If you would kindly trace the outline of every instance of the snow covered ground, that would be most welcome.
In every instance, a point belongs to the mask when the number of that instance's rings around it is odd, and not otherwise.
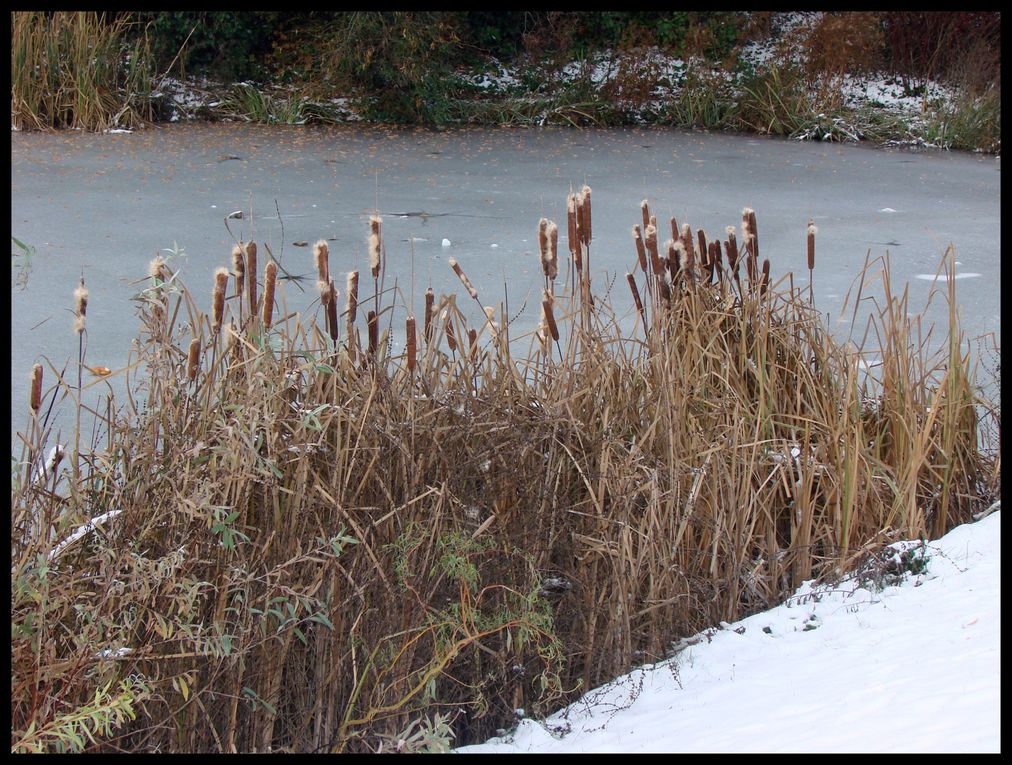
[[[522,718],[515,731],[482,744],[458,748],[457,753],[734,752],[1000,752],[1000,514],[1000,510],[977,522],[961,526],[935,542],[904,542],[892,547],[893,567],[867,569],[863,577],[848,579],[832,588],[803,585],[788,602],[769,611],[703,633],[671,660],[635,671],[599,689],[542,722]]]

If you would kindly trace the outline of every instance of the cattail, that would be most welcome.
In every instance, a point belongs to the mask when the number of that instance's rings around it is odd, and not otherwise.
[[[368,355],[374,356],[378,346],[378,318],[375,311],[371,310],[367,314],[368,344]]]
[[[686,223],[681,226],[681,234],[680,238],[686,251],[695,258],[695,250],[690,225]]]
[[[325,240],[317,240],[314,246],[314,253],[315,261],[318,273],[318,280],[328,285],[330,281],[329,272],[329,247]]]
[[[626,276],[633,296],[635,305],[639,313],[644,324],[644,328],[646,328],[646,318],[644,309],[635,279],[632,273],[627,272]]]
[[[247,270],[249,277],[247,281],[248,291],[248,301],[251,314],[255,314],[258,300],[257,295],[257,247],[255,243],[251,241],[246,246]]]
[[[195,380],[199,366],[200,342],[195,336],[190,342],[188,352],[188,358],[187,377],[191,382]]]
[[[477,358],[478,351],[477,336],[477,331],[473,328],[468,330],[469,348],[470,356],[473,363]]]
[[[542,306],[543,314],[552,337],[554,341],[558,342],[560,335],[554,316],[552,307],[553,301],[553,296],[545,289],[543,296]]]
[[[580,227],[581,240],[585,245],[589,246],[592,238],[591,215],[591,187],[584,185],[579,196]]]
[[[648,201],[649,200],[645,199],[641,201],[640,205],[642,217],[642,225],[644,232],[650,224],[650,215],[649,210]]]
[[[648,271],[646,252],[641,233],[640,227],[637,223],[632,226],[632,235],[636,248],[638,261],[641,269],[646,275]]]
[[[74,326],[75,332],[79,335],[84,331],[86,319],[86,315],[89,293],[85,286],[85,282],[82,275],[79,285],[74,291],[75,305],[75,322]]]
[[[262,314],[262,318],[264,326],[267,330],[271,327],[275,295],[277,272],[277,264],[272,260],[267,263],[265,270],[265,285],[264,302]]]
[[[769,282],[769,276],[770,264],[768,259],[764,259],[763,262],[760,281],[760,295],[765,295]]]
[[[554,281],[558,275],[558,259],[557,255],[558,229],[557,225],[553,222],[549,222],[547,232],[549,243],[549,279]]]
[[[817,233],[817,228],[810,218],[807,229],[807,251],[808,269],[813,271],[815,263],[815,236]]]
[[[212,301],[213,309],[213,327],[214,331],[219,331],[222,325],[225,299],[225,292],[227,287],[228,275],[227,268],[221,267],[215,271],[215,285],[213,291]]]
[[[444,329],[447,340],[448,346],[451,352],[455,352],[457,347],[456,337],[454,332],[452,322],[448,314],[444,311],[443,315],[444,321]]]
[[[685,247],[683,242],[680,240],[674,243],[674,248],[677,252],[679,268],[690,281],[694,279],[695,256],[693,251]]]
[[[381,267],[380,251],[381,247],[381,218],[377,216],[371,216],[370,219],[371,234],[369,238],[369,249],[371,273],[374,279],[378,278]]]
[[[757,263],[754,254],[754,237],[750,234],[746,234],[746,248],[748,252],[746,259],[746,271],[750,282],[754,282],[757,277]]]
[[[232,251],[232,272],[235,276],[236,290],[236,294],[243,295],[244,289],[245,259],[244,261],[243,249],[240,245],[236,245]]]
[[[727,226],[726,231],[728,238],[726,241],[725,246],[728,263],[729,272],[736,273],[738,268],[738,246],[736,240],[735,230],[733,226]]]
[[[701,266],[705,267],[709,267],[709,251],[707,245],[706,235],[702,229],[697,229],[698,252]]]
[[[349,325],[353,324],[356,318],[357,312],[357,304],[359,273],[356,269],[348,273],[346,282],[347,292],[346,311],[347,321]]]
[[[334,286],[333,281],[329,281],[329,299],[327,303],[328,330],[333,343],[337,344],[338,335],[337,310],[337,302],[338,294]]]
[[[416,363],[416,351],[415,318],[410,316],[406,318],[406,328],[407,364],[409,373],[413,373]]]
[[[32,374],[32,382],[30,396],[30,408],[33,413],[37,413],[41,405],[43,368],[41,364],[36,363],[33,367]]]
[[[719,241],[713,241],[708,244],[709,250],[709,280],[712,284],[715,276],[718,281],[723,277],[723,269],[721,259],[721,247]]]
[[[447,262],[457,275],[467,290],[472,299],[477,299],[477,292],[466,275],[462,270],[459,264],[452,256]]]
[[[752,244],[752,254],[754,258],[758,260],[759,254],[758,234],[756,216],[754,210],[746,208],[748,213],[749,229],[753,239]]]
[[[432,324],[434,304],[434,290],[430,287],[426,289],[425,296],[424,335],[426,344],[431,343],[433,332],[433,324]]]
[[[677,273],[682,266],[682,262],[678,255],[679,251],[684,252],[684,247],[680,241],[670,239],[665,242],[666,260],[667,268],[673,282]]]
[[[549,221],[543,217],[539,220],[538,232],[538,236],[540,256],[544,275],[547,277],[549,273],[549,261],[548,240],[547,229]]]
[[[660,261],[657,242],[657,232],[656,227],[652,225],[648,225],[645,230],[645,241],[646,249],[649,255],[654,274],[658,276],[663,272],[663,267]]]
[[[575,194],[568,194],[567,199],[568,244],[571,253],[576,259],[579,255],[578,223],[577,206],[577,199]]]
[[[670,220],[672,235],[672,239],[679,239],[681,236],[681,230],[678,224],[677,219],[673,216]]]

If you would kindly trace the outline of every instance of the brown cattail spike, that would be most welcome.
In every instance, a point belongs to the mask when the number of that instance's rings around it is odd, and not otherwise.
[[[368,344],[368,355],[375,356],[378,346],[378,318],[375,311],[371,310],[367,312]]]
[[[476,360],[478,352],[477,335],[477,331],[473,328],[468,330],[469,348],[470,355],[472,362]]]
[[[415,317],[407,317],[406,322],[406,332],[407,364],[409,373],[413,373],[416,363],[416,344],[415,321]]]
[[[580,217],[580,224],[581,240],[583,244],[589,246],[592,238],[591,209],[591,188],[585,184],[580,193],[579,201]]]
[[[41,364],[37,363],[33,365],[31,390],[30,395],[30,408],[33,413],[37,413],[41,405],[42,391],[43,368]]]
[[[258,300],[257,293],[257,247],[255,243],[251,241],[246,246],[246,262],[248,277],[247,281],[249,309],[252,314],[256,312]]]
[[[444,329],[447,340],[448,346],[451,352],[455,352],[457,347],[456,337],[453,328],[452,322],[448,315],[444,311]]]
[[[640,206],[642,217],[642,225],[644,232],[650,224],[650,214],[649,209],[648,200],[645,199],[641,201]]]
[[[549,245],[549,271],[548,273],[549,279],[554,281],[558,275],[558,258],[557,254],[558,236],[558,226],[553,222],[549,222],[547,230]]]
[[[549,273],[549,260],[548,237],[547,230],[549,221],[543,217],[539,221],[538,231],[539,251],[544,275],[547,277]]]
[[[349,325],[354,323],[357,313],[357,303],[359,274],[358,271],[350,271],[347,276],[347,291],[346,314]]]
[[[215,283],[212,296],[213,323],[212,324],[214,331],[219,331],[222,325],[223,319],[225,296],[228,279],[228,271],[223,267],[219,267],[215,273]]]
[[[636,247],[638,263],[641,269],[644,273],[648,273],[648,268],[646,252],[639,224],[632,225],[632,235]]]
[[[815,263],[815,236],[817,233],[817,228],[810,219],[809,221],[807,231],[807,253],[808,269],[813,271]]]
[[[432,342],[433,328],[434,294],[434,290],[430,287],[426,289],[425,296],[424,333],[425,342],[428,344]]]
[[[267,330],[271,327],[273,314],[277,276],[277,264],[272,260],[267,263],[265,270],[265,288],[262,318],[264,326]]]
[[[645,230],[645,244],[647,252],[650,257],[651,266],[656,277],[663,273],[663,265],[661,264],[658,250],[656,226],[648,225]]]
[[[337,304],[338,293],[335,288],[333,281],[329,281],[329,299],[327,305],[328,329],[332,342],[336,344],[338,339]]]
[[[559,332],[552,308],[553,298],[551,294],[546,290],[543,295],[542,307],[544,316],[551,335],[554,341],[558,342],[560,336]]]
[[[568,245],[571,253],[575,258],[578,257],[579,251],[577,203],[577,199],[575,194],[570,194],[567,198]]]
[[[632,273],[627,272],[626,276],[631,290],[636,308],[641,317],[645,329],[647,325],[647,322],[644,308],[642,303],[640,294],[634,277]]]
[[[200,343],[198,339],[194,337],[190,342],[188,352],[188,358],[187,377],[191,382],[195,380],[199,366],[199,361]]]
[[[760,283],[760,295],[765,295],[769,282],[769,276],[770,264],[768,259],[764,259],[761,272]]]

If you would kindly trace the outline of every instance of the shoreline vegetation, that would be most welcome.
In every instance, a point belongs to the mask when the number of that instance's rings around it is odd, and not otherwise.
[[[392,124],[444,128],[458,126],[595,126],[654,125],[777,135],[803,140],[864,141],[901,147],[955,149],[1000,154],[1000,12],[844,12],[840,13],[648,12],[305,12],[163,12],[129,13],[12,12],[12,129],[131,130],[158,123],[191,120],[230,120],[282,124]]]
[[[38,363],[24,392],[29,414],[20,456],[12,455],[12,751],[323,752],[443,751],[509,731],[521,716],[541,719],[593,687],[671,654],[673,642],[779,603],[805,581],[833,582],[852,570],[895,565],[886,546],[900,539],[934,538],[989,511],[1000,494],[1000,405],[981,396],[980,369],[959,326],[952,249],[940,261],[937,298],[950,304],[948,334],[938,349],[915,342],[920,326],[890,282],[888,260],[867,262],[850,301],[876,301],[861,349],[833,339],[811,301],[819,232],[799,221],[809,273],[772,280],[755,211],[747,209],[715,239],[677,219],[658,221],[648,200],[630,203],[629,272],[615,284],[634,297],[631,317],[615,316],[606,285],[592,283],[593,224],[590,187],[568,196],[566,221],[534,220],[544,280],[537,330],[515,338],[504,304],[484,305],[482,288],[451,258],[461,291],[437,296],[430,288],[417,316],[384,282],[387,245],[380,216],[368,221],[369,259],[342,282],[333,277],[326,241],[314,247],[318,300],[315,313],[290,313],[270,251],[239,239],[207,286],[212,312],[203,314],[170,262],[155,257],[134,298],[142,326],[130,364],[118,373],[89,366],[86,351],[89,294],[83,278],[73,295],[80,356],[63,370]],[[98,437],[53,445],[48,423],[54,406],[82,407],[83,374],[127,374],[128,396],[97,407]],[[460,307],[474,302],[485,319],[470,321]]]

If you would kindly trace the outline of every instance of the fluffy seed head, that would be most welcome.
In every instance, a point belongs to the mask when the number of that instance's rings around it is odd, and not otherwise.
[[[568,243],[570,251],[574,256],[578,253],[579,249],[577,213],[577,199],[576,194],[568,194],[567,199]]]
[[[215,270],[215,283],[212,296],[213,316],[212,326],[215,331],[219,331],[222,325],[225,299],[225,294],[228,278],[228,272],[226,268],[221,267]]]
[[[380,250],[380,236],[376,233],[372,233],[369,238],[368,245],[369,250],[370,266],[371,272],[374,279],[379,277],[381,267]]]
[[[553,222],[549,222],[547,231],[549,242],[549,271],[548,275],[551,280],[557,279],[558,274],[558,259],[557,255],[558,233],[558,226]]]
[[[357,313],[357,301],[359,273],[356,269],[348,273],[346,282],[347,294],[346,310],[347,320],[349,324],[354,323]]]
[[[643,230],[645,231],[650,224],[650,215],[648,202],[647,198],[641,201],[640,206],[642,216],[642,220]]]
[[[591,211],[591,188],[585,184],[580,193],[579,199],[580,219],[580,231],[583,243],[589,246],[592,238]]]
[[[467,290],[472,299],[477,299],[477,292],[461,268],[459,264],[452,256],[447,262],[457,275]]]
[[[329,274],[329,247],[324,239],[317,241],[314,247],[314,255],[318,273],[318,279],[329,283],[330,279]]]

